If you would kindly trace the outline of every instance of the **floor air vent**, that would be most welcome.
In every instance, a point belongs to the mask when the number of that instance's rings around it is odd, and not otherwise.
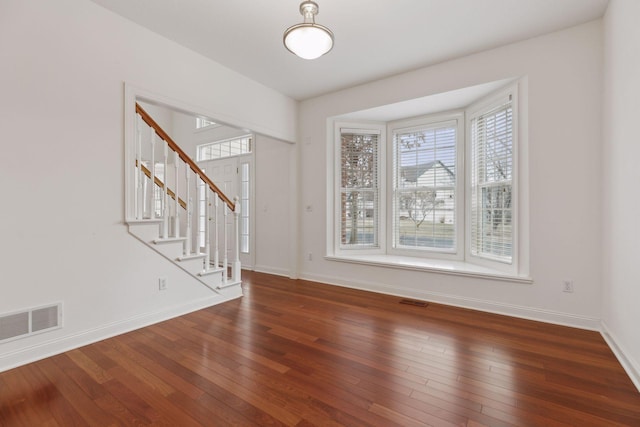
[[[398,302],[401,304],[410,305],[418,307],[427,307],[429,303],[422,301],[407,299],[403,299]]]
[[[18,312],[0,315],[0,342],[20,338],[50,330],[56,329],[61,327],[62,311],[61,303],[53,305],[28,309]]]

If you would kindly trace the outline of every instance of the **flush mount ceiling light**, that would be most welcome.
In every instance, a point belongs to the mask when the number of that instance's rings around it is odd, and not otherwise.
[[[300,12],[304,18],[304,22],[290,27],[284,33],[283,40],[285,47],[294,54],[304,59],[315,59],[325,54],[331,50],[333,46],[334,37],[332,32],[326,27],[315,23],[315,16],[319,10],[317,3],[313,1],[303,1],[300,5]]]

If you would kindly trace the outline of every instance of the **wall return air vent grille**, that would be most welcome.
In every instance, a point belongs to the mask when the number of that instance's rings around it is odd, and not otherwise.
[[[0,343],[11,340],[28,336],[35,334],[60,328],[62,321],[62,303],[42,307],[32,308],[6,314],[0,314]]]

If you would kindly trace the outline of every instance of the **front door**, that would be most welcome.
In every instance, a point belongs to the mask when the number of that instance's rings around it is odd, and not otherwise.
[[[203,169],[205,173],[223,193],[233,201],[238,196],[238,203],[241,208],[241,212],[239,217],[240,247],[240,261],[243,268],[252,267],[252,254],[250,248],[250,228],[249,213],[251,184],[250,175],[252,171],[251,156],[238,156],[234,157],[199,162],[199,166]],[[235,230],[234,225],[234,214],[229,212],[227,216],[227,258],[229,263],[233,261],[235,246],[235,241],[232,237]],[[224,259],[224,225],[223,205],[220,200],[218,216],[219,255],[221,263]],[[210,217],[210,238],[212,254],[214,249],[214,231],[213,224],[215,220],[213,208]]]

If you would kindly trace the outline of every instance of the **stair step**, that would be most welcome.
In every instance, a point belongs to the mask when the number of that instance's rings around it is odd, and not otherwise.
[[[241,281],[237,281],[235,282],[229,279],[226,284],[221,284],[216,287],[219,289],[223,289],[233,287],[241,284]]]
[[[126,221],[127,223],[131,225],[131,224],[135,225],[136,224],[159,224],[163,222],[163,218],[146,218],[144,219],[130,219]]]
[[[202,253],[197,254],[185,255],[184,255],[177,258],[178,261],[185,261],[195,259],[202,259],[206,257],[206,254]]]
[[[228,299],[238,298],[242,296],[241,282],[234,283],[231,277],[227,277],[226,283],[223,279],[224,268],[218,266],[210,265],[207,270],[203,269],[207,259],[205,253],[197,253],[185,255],[183,251],[186,243],[186,237],[175,237],[163,238],[159,237],[161,221],[147,219],[130,221],[128,225],[130,233],[161,255],[172,262],[182,270],[196,279],[208,288]]]
[[[221,272],[224,270],[221,268],[213,268],[215,269],[204,270],[198,273],[198,276],[206,276],[216,274]]]
[[[155,239],[154,238],[153,243],[158,244],[170,243],[177,242],[182,242],[186,241],[186,237],[170,237],[168,238],[161,238]]]

